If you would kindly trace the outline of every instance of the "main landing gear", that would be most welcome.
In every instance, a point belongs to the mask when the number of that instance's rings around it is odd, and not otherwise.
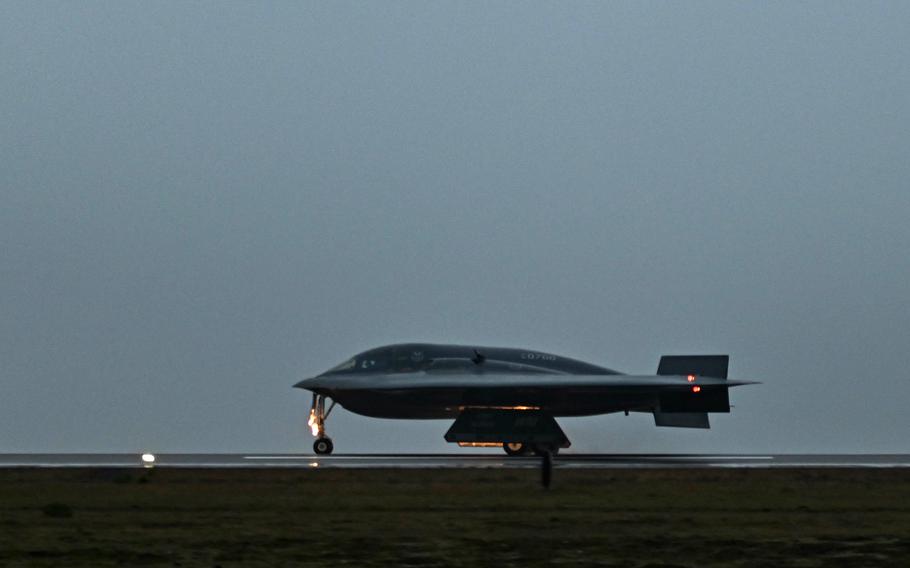
[[[502,446],[506,454],[510,456],[526,456],[531,454],[542,457],[545,453],[553,456],[557,455],[559,451],[559,447],[555,446],[534,445],[520,442],[504,442]]]
[[[541,458],[541,483],[544,489],[549,489],[552,477],[553,457],[559,452],[559,447],[554,445],[549,445],[533,444],[518,442],[503,442],[502,446],[505,452],[510,456],[524,456],[532,454]]]
[[[327,397],[323,395],[314,394],[311,409],[309,415],[308,423],[314,436],[318,437],[313,444],[313,451],[318,455],[328,455],[332,453],[334,446],[332,441],[325,433],[325,422],[335,405],[335,401],[326,409],[325,402]]]
[[[529,444],[517,442],[503,442],[503,448],[506,454],[510,456],[521,456],[529,454],[531,451]]]

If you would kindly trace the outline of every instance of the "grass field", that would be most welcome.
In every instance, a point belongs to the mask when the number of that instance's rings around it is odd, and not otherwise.
[[[672,566],[910,566],[910,470],[803,469],[783,470],[555,470],[552,488],[543,490],[536,470],[433,470],[165,469],[143,470],[81,469],[0,469],[0,566],[279,566],[302,565],[349,566],[508,566],[513,565]]]

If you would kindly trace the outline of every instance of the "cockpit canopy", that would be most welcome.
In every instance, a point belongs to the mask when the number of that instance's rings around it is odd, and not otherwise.
[[[537,351],[511,348],[495,348],[449,345],[423,344],[400,344],[377,348],[358,354],[322,374],[331,375],[368,373],[448,372],[459,373],[469,372],[538,373],[609,375],[620,374],[615,371],[580,361]]]

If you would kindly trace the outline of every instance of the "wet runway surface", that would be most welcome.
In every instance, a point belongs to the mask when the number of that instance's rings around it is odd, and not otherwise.
[[[154,454],[153,460],[138,453],[98,454],[0,454],[0,468],[23,467],[176,467],[246,468],[269,467],[332,468],[540,468],[540,458],[499,456],[492,454],[465,454],[343,454],[328,456],[298,454]],[[641,468],[817,468],[821,467],[860,468],[910,468],[910,454],[680,454],[579,454],[565,453],[554,457],[553,464],[557,468],[618,469]]]

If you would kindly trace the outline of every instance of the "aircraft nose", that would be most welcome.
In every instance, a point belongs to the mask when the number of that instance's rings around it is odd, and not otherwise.
[[[294,388],[309,389],[311,390],[316,387],[321,386],[321,381],[322,377],[318,376],[306,378],[297,382],[293,386]]]

